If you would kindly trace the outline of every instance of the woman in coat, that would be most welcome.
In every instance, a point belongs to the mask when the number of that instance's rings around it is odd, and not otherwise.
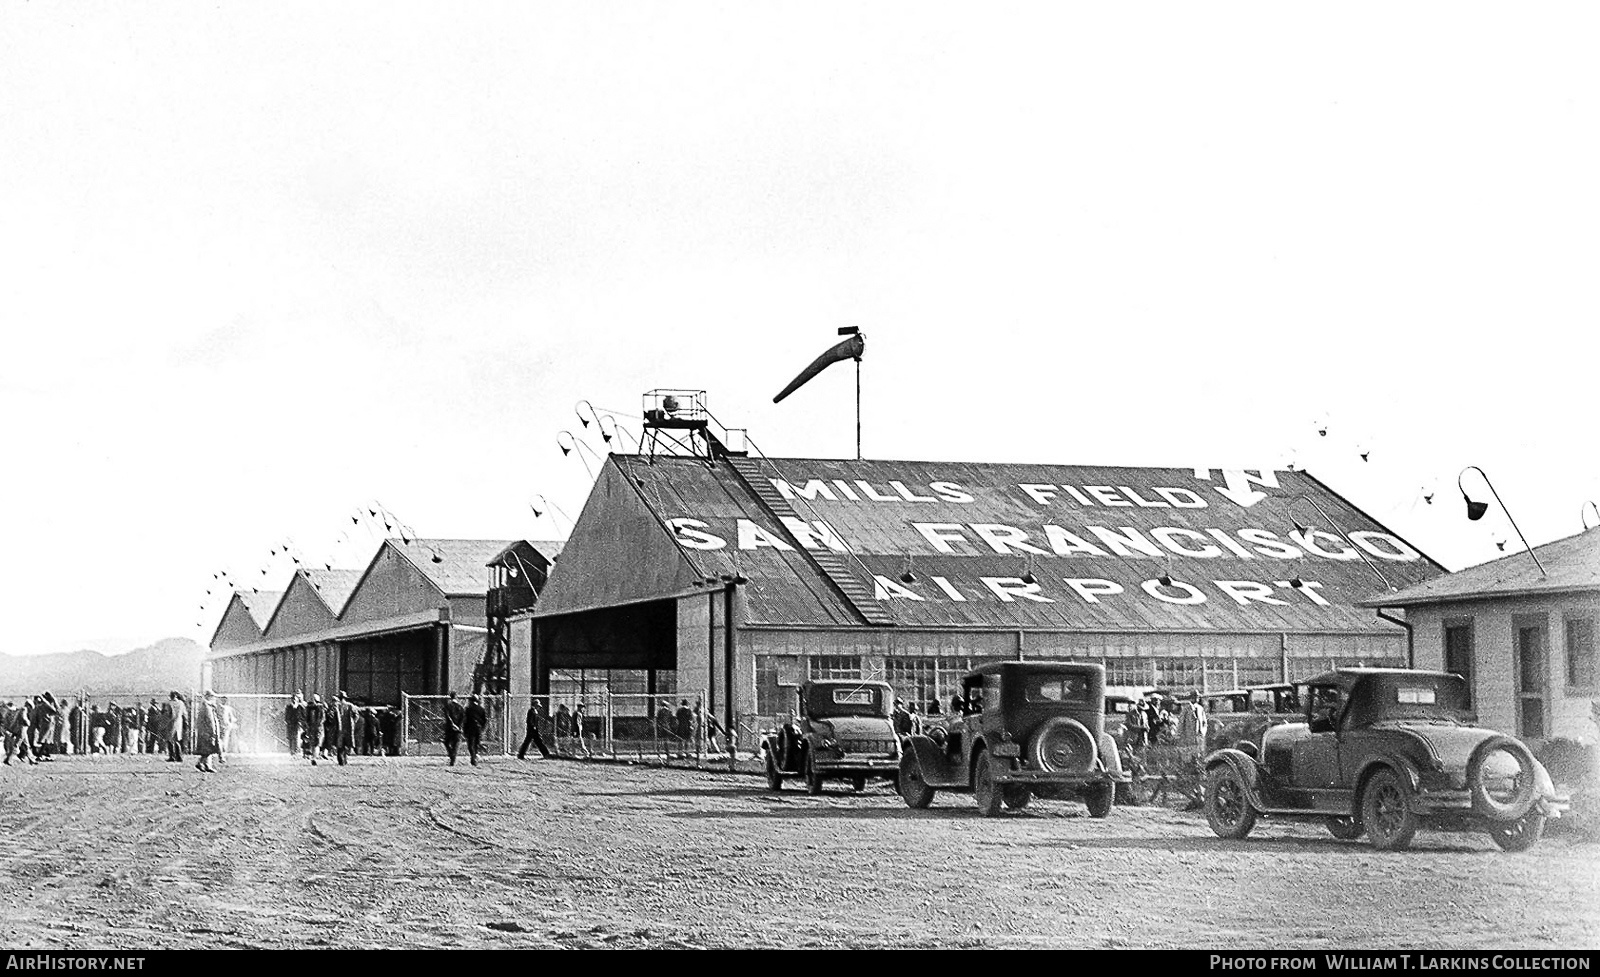
[[[223,731],[223,725],[216,699],[211,691],[207,691],[195,712],[194,721],[195,747],[199,760],[195,767],[204,772],[216,772],[210,762],[210,757],[215,754],[221,760],[221,739]]]

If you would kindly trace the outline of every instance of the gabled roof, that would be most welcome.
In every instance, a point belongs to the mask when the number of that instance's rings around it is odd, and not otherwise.
[[[258,628],[264,629],[285,592],[276,590],[270,591],[253,590],[249,591],[236,590],[235,595],[248,611]]]
[[[1394,585],[1411,586],[1444,569],[1305,472],[826,459],[721,459],[611,454],[534,612],[535,618],[676,596],[741,581],[745,625],[801,628],[864,624],[863,603],[903,628],[980,628],[985,630],[1390,633],[1398,629],[1355,604],[1381,586],[1342,536],[1348,533]],[[1314,499],[1336,524],[1337,534],[1298,496]],[[1313,530],[1309,542],[1294,531],[1296,520]],[[844,573],[855,577],[854,592],[836,582]],[[1168,570],[1175,587],[1156,583]],[[1291,588],[1294,577],[1314,586]]]
[[[387,545],[408,558],[445,596],[485,596],[488,591],[488,563],[515,541],[502,540],[446,539],[391,539],[386,540]]]
[[[513,550],[522,545],[530,546],[548,561],[553,563],[566,544],[565,540],[530,541],[515,541],[505,546],[488,561],[488,565],[498,564]]]
[[[1431,579],[1385,596],[1375,596],[1359,603],[1364,607],[1386,607],[1411,606],[1489,598],[1580,592],[1600,592],[1600,526],[1580,533],[1532,548],[1547,573],[1542,575],[1534,560],[1526,551],[1510,554],[1485,563]]]
[[[314,569],[306,568],[303,572],[312,584],[315,591],[336,617],[340,614],[363,574],[362,570],[337,568],[329,569]]]

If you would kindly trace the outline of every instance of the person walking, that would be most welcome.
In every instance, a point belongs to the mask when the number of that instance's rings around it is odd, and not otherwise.
[[[551,754],[542,737],[541,730],[541,724],[543,717],[538,700],[534,700],[530,705],[525,718],[525,737],[519,749],[518,759],[526,759],[526,752],[530,745],[536,746],[545,759],[549,759]]]
[[[84,724],[85,713],[82,706],[81,697],[73,699],[68,710],[68,729],[70,741],[72,745],[72,752],[81,755],[87,752],[87,728]]]
[[[316,765],[323,748],[328,710],[319,693],[314,692],[310,702],[306,708],[307,738],[308,746],[307,750],[312,766]]]
[[[379,731],[378,710],[374,707],[368,705],[361,708],[360,712],[361,724],[361,737],[360,752],[364,755],[372,756],[379,752]]]
[[[442,735],[449,765],[455,765],[466,711],[457,699],[457,692],[451,691],[443,708],[442,725]]]
[[[237,751],[237,738],[239,726],[238,716],[226,696],[219,696],[214,700],[220,725],[219,747],[218,764],[226,763],[226,754]]]
[[[26,700],[21,706],[17,706],[8,701],[6,705],[6,714],[3,727],[5,743],[4,765],[9,765],[14,755],[19,757],[22,762],[30,765],[35,762],[29,744],[30,714]]]
[[[477,765],[479,752],[481,748],[481,736],[488,723],[488,714],[481,702],[480,696],[474,692],[470,697],[463,716],[463,730],[466,739],[471,765]]]
[[[156,753],[165,734],[165,717],[156,699],[152,698],[149,702],[146,711],[146,718],[144,752],[151,754]]]
[[[203,772],[217,772],[210,760],[211,755],[217,755],[220,763],[222,728],[222,719],[213,691],[207,690],[198,704],[194,716],[194,729],[195,749],[199,759],[195,767]]]
[[[379,717],[379,725],[382,744],[383,754],[389,756],[398,756],[400,718],[398,710],[392,706],[386,706],[381,709]]]
[[[187,721],[188,704],[179,692],[173,690],[169,695],[169,700],[163,709],[166,720],[166,738],[169,762],[183,762],[183,743]]]
[[[346,691],[340,691],[334,705],[337,733],[335,753],[339,765],[347,765],[348,754],[354,748],[359,722],[359,711],[349,699]]]
[[[676,739],[680,757],[689,758],[694,748],[694,716],[687,699],[681,699],[680,704],[675,714],[674,735]]]
[[[587,757],[591,757],[592,753],[587,743],[586,732],[586,707],[582,702],[578,702],[574,707],[571,717],[571,730],[577,745],[577,750]]]
[[[291,758],[304,753],[302,737],[306,724],[306,704],[301,690],[297,690],[285,708],[284,715],[287,749]]]

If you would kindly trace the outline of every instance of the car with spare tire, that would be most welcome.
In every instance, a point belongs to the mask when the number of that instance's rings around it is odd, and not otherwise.
[[[907,738],[900,764],[898,788],[904,802],[912,808],[928,808],[940,790],[973,793],[981,815],[996,816],[1005,808],[1022,809],[1034,798],[1082,800],[1092,817],[1103,818],[1112,811],[1117,784],[1127,782],[1114,741],[1104,730],[1104,668],[1100,664],[1057,661],[987,663],[965,674],[957,704],[959,711]]]
[[[870,779],[895,779],[900,767],[901,743],[890,716],[895,693],[885,682],[831,679],[806,681],[798,688],[795,718],[764,734],[761,745],[769,790],[780,791],[786,779],[801,778],[809,794],[820,794],[827,780],[846,780],[855,791],[862,791]]]
[[[1349,841],[1365,836],[1378,849],[1405,849],[1420,827],[1459,832],[1486,832],[1502,850],[1523,851],[1537,843],[1548,821],[1568,810],[1568,798],[1557,795],[1548,773],[1522,741],[1477,725],[1463,677],[1449,673],[1406,669],[1340,668],[1302,683],[1299,698],[1304,711],[1297,722],[1269,726],[1258,739],[1215,751],[1206,757],[1205,812],[1213,831],[1222,838],[1243,839],[1261,818],[1322,820],[1335,837]]]

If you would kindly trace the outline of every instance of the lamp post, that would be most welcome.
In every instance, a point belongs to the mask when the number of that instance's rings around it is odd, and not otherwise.
[[[1472,500],[1465,490],[1462,480],[1467,470],[1475,470],[1480,474],[1523,542],[1528,554],[1532,557],[1542,576],[1548,576],[1535,553],[1483,469],[1473,464],[1462,469],[1458,476],[1458,487],[1462,492],[1467,508],[1467,516],[1470,521],[1480,520],[1488,510],[1488,504]]]
[[[1363,551],[1316,501],[1308,496],[1300,495],[1289,500],[1289,507],[1292,514],[1294,503],[1303,501],[1313,506],[1328,524],[1364,562],[1383,584],[1387,590],[1392,592],[1396,589],[1366,555]],[[1293,524],[1295,529],[1308,539],[1311,529],[1295,520]],[[1297,575],[1291,581],[1291,585],[1298,589],[1305,585]]]

